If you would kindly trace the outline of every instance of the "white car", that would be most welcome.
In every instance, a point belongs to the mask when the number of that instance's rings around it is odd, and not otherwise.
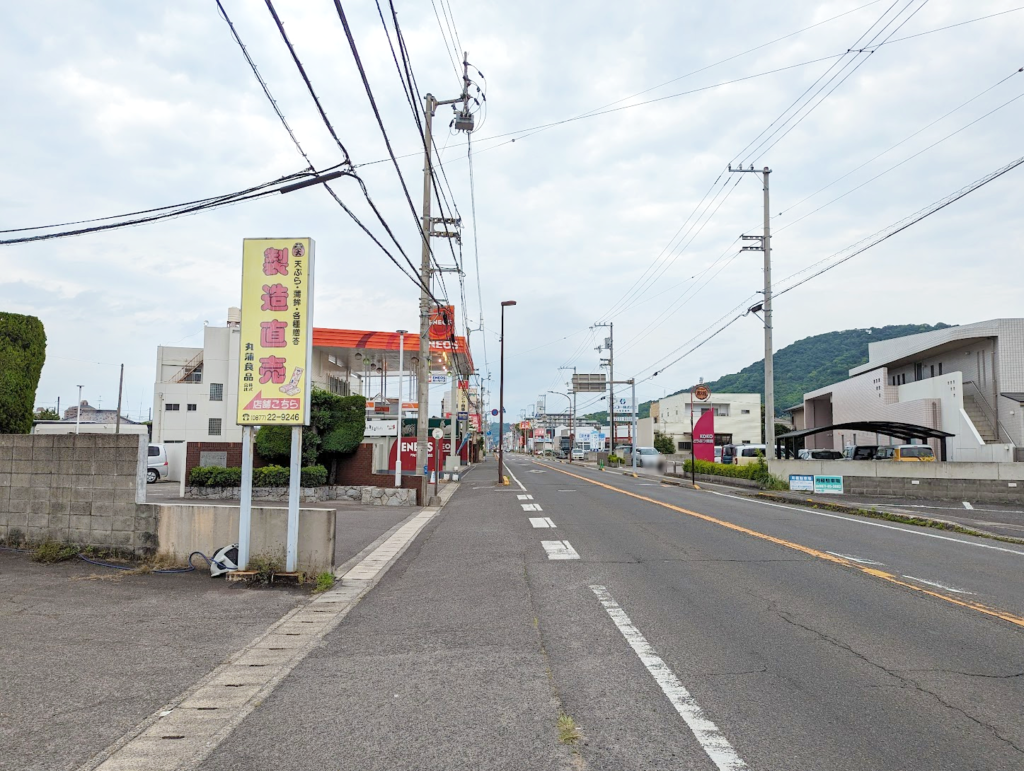
[[[579,448],[577,448],[572,450],[572,460],[584,460],[586,455],[585,451]]]
[[[164,446],[159,444],[148,444],[148,458],[147,483],[154,483],[167,477],[169,473],[169,464]]]

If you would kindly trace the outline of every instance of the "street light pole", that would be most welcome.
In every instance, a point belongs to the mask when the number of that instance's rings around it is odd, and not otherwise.
[[[404,336],[408,330],[398,330],[399,340],[398,400],[398,414],[396,436],[396,447],[395,488],[402,488],[402,460],[401,462],[402,450],[403,422],[402,416],[404,369]]]
[[[503,471],[504,429],[504,416],[503,397],[504,375],[504,312],[506,307],[516,305],[516,301],[503,301],[501,304],[501,322],[500,355],[499,398],[499,425],[498,448],[498,484],[502,485],[504,480]]]

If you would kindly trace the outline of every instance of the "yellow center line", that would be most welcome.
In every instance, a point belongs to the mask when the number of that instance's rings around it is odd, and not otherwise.
[[[981,603],[956,598],[912,584],[902,581],[893,574],[855,563],[851,561],[825,552],[704,514],[661,501],[563,470],[558,467],[534,461],[536,464],[603,488],[640,500],[660,506],[704,521],[803,553],[813,557],[843,566],[911,590],[1003,620],[1024,628],[1024,617],[987,606]]]

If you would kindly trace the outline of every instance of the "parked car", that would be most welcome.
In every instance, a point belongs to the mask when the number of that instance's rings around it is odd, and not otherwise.
[[[874,460],[920,462],[936,462],[934,452],[930,445],[896,445],[879,447],[875,453]]]
[[[585,451],[579,448],[577,448],[572,450],[572,460],[584,460],[586,455]]]
[[[169,464],[164,446],[160,444],[148,444],[148,460],[147,483],[154,483],[167,477],[169,473]]]
[[[721,446],[715,446],[714,449],[715,456],[714,457],[714,462],[719,464],[723,463],[723,456],[724,448]]]
[[[635,451],[636,453],[636,466],[639,468],[664,468],[666,462],[664,457],[655,447],[637,447]],[[633,459],[633,451],[629,450],[624,456],[624,464],[631,467]]]
[[[803,449],[798,452],[798,460],[841,460],[845,457],[841,451],[827,449]]]
[[[758,456],[764,456],[766,453],[766,445],[762,444],[746,444],[734,446],[734,464],[739,465],[745,465],[756,462]]]
[[[844,448],[843,453],[844,459],[849,460],[873,460],[879,448],[877,445],[849,445]]]

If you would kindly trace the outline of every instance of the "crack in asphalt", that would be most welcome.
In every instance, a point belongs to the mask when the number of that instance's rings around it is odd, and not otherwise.
[[[863,653],[819,630],[797,621],[784,611],[771,608],[772,612],[785,622],[811,633],[820,639],[850,654],[919,692],[931,697],[944,707],[960,714],[967,719],[986,730],[1019,753],[1024,755],[1024,748],[1000,733],[998,728],[969,713],[961,707],[951,703],[934,691],[928,689],[915,679],[899,674],[900,672],[921,671],[944,671],[942,670],[900,670],[892,669],[872,660]]]

